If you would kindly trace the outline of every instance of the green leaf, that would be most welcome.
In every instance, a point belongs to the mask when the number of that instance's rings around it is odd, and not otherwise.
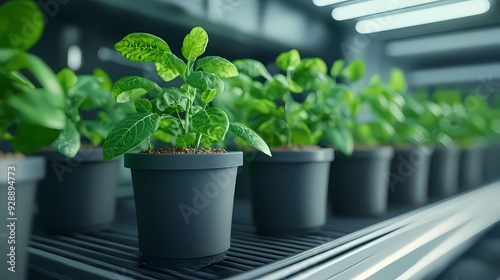
[[[359,59],[355,59],[348,64],[344,71],[344,76],[351,82],[355,82],[362,78],[364,76],[366,68],[364,63],[363,60]]]
[[[38,41],[42,34],[44,29],[45,19],[43,14],[38,5],[33,1],[10,1],[0,6],[0,48],[10,48],[22,50],[27,50],[33,46]]]
[[[174,79],[181,74],[183,76],[186,70],[186,64],[178,57],[171,53],[165,53],[164,57],[162,57],[159,61],[155,62],[155,68],[158,74],[164,81],[168,82]]]
[[[213,89],[216,90],[217,94],[222,92],[224,89],[224,84],[222,80],[214,74],[200,71],[195,71],[188,76],[186,80],[186,84],[199,89],[202,92]]]
[[[252,99],[250,104],[248,104],[250,108],[261,114],[267,115],[272,114],[276,114],[277,108],[276,104],[273,102],[269,100],[265,99]]]
[[[179,119],[176,118],[170,115],[163,115],[158,128],[168,132],[173,134],[177,132],[177,131],[180,127],[180,124]]]
[[[198,60],[196,63],[196,70],[203,69],[203,71],[211,73],[216,75],[222,78],[229,78],[238,76],[238,69],[228,60],[218,56],[208,56]]]
[[[277,77],[270,81],[266,82],[266,83],[263,90],[266,97],[267,98],[273,100],[277,100],[275,99],[281,100],[283,99],[285,94],[289,91],[288,87],[288,83],[285,78],[284,78],[285,80],[278,78],[280,77],[285,77],[283,76],[274,76]],[[287,82],[284,85],[283,82]]]
[[[74,158],[78,152],[81,144],[80,135],[75,124],[71,121],[67,121],[66,125],[63,131],[60,133],[58,138],[53,142],[51,146],[62,154],[70,158]]]
[[[136,112],[141,113],[151,113],[152,111],[152,103],[147,99],[137,99],[136,101],[135,99],[134,105]]]
[[[313,71],[325,74],[327,73],[327,66],[323,59],[319,58],[306,58],[302,59],[300,64],[299,69],[304,70],[313,70]]]
[[[65,92],[68,92],[78,81],[78,79],[75,73],[75,72],[68,68],[65,68],[56,74],[58,80],[61,84],[62,87]]]
[[[124,119],[116,124],[115,128],[109,133],[104,143],[103,150],[103,158],[107,161],[133,149],[151,136],[158,128],[160,121],[160,117],[158,114],[148,113],[136,113],[128,116]]]
[[[244,125],[240,123],[231,123],[229,127],[229,130],[242,139],[249,145],[269,156],[272,156],[271,152],[268,146],[265,142],[256,132]]]
[[[13,95],[8,98],[5,103],[9,107],[9,111],[12,110],[11,114],[18,116],[20,121],[33,125],[62,130],[65,126],[66,117],[64,109],[64,105],[58,104],[58,99],[51,98],[51,93],[43,89],[37,89],[25,88],[24,90]]]
[[[293,73],[293,81],[302,87],[302,89],[321,90],[328,91],[329,88],[333,88],[334,82],[328,75],[312,70],[299,69],[299,70]]]
[[[107,136],[110,130],[112,129],[113,125],[112,123],[108,123],[101,120],[83,120],[80,125],[79,129],[82,136],[90,141],[93,146],[100,146],[103,142]]]
[[[379,144],[388,142],[396,133],[395,129],[394,128],[389,122],[381,120],[377,120],[376,122],[373,122],[369,124],[372,134]]]
[[[211,89],[204,91],[201,96],[203,104],[207,104],[214,100],[215,97],[217,93],[218,92],[214,89]]]
[[[183,148],[184,147],[188,147],[192,145],[196,140],[196,134],[194,133],[188,133],[179,136],[176,141],[176,146],[179,147]]]
[[[345,61],[341,59],[334,61],[334,62],[332,66],[330,71],[330,75],[334,78],[336,78],[342,75],[342,72],[344,68]]]
[[[296,49],[292,49],[292,50],[280,54],[276,59],[276,63],[277,67],[284,71],[292,71],[296,70],[299,66],[301,62],[301,58],[299,53]]]
[[[354,142],[353,137],[349,128],[347,125],[343,125],[335,127],[331,127],[325,130],[325,136],[328,142],[341,152],[346,155],[351,155],[353,151],[354,147]]]
[[[21,73],[16,71],[13,71],[7,75],[8,79],[8,81],[4,81],[6,82],[0,80],[0,84],[3,85],[5,85],[11,81],[13,81],[13,83],[17,83],[20,85],[31,88],[36,88],[36,86],[25,76]]]
[[[126,76],[121,78],[113,85],[112,92],[113,96],[117,102],[122,103],[135,100],[141,97],[147,93],[154,90],[159,91],[162,89],[155,83],[145,78],[140,77],[136,76]]]
[[[459,90],[438,89],[433,95],[433,101],[434,101],[439,104],[447,104],[452,105],[457,104],[461,104],[463,99],[462,94]]]
[[[110,92],[112,89],[113,83],[111,79],[107,73],[102,69],[98,68],[96,68],[93,73],[94,76],[97,77],[98,80],[101,85],[102,89]]]
[[[68,91],[68,95],[74,97],[72,106],[81,106],[75,109],[92,109],[99,108],[103,107],[111,102],[113,98],[108,90],[103,89],[102,85],[97,77],[88,75],[80,76],[78,82]]]
[[[199,70],[200,68],[204,71],[214,74],[219,77],[224,78],[229,78],[234,77],[238,75],[238,71],[236,67],[229,61],[223,58],[216,56],[208,56],[198,60],[196,65],[197,65],[196,69]]]
[[[394,68],[391,70],[391,74],[389,86],[392,90],[400,94],[405,93],[406,93],[407,88],[407,84],[404,73],[401,69],[397,68]]]
[[[172,88],[167,88],[157,95],[154,101],[156,108],[161,112],[169,113],[178,112],[182,112],[186,110],[188,102],[187,93],[182,89],[171,87]]]
[[[377,113],[379,115],[389,121],[393,121],[402,122],[404,121],[405,117],[398,105],[396,103],[390,102],[381,94],[372,96],[369,100],[370,104]]]
[[[259,61],[251,59],[240,59],[242,60],[237,60],[233,62],[233,63],[240,73],[242,73],[252,78],[254,78],[262,76],[263,77],[267,80],[271,80],[273,79],[271,75],[267,70],[265,66]]]
[[[303,92],[303,88],[300,85],[293,81],[290,81],[289,86],[290,87],[288,87],[291,92],[296,93],[301,93]]]
[[[166,42],[162,39],[156,36],[146,33],[131,33],[115,44],[115,48],[123,57],[132,61],[139,62],[155,62],[161,59],[165,52],[171,52],[170,48]]]
[[[30,123],[20,122],[17,130],[13,140],[10,141],[15,151],[20,152],[24,154],[31,154],[36,152],[42,148],[49,145],[56,139],[57,139],[62,130],[56,129],[52,129],[41,126],[29,124]]]
[[[208,35],[204,29],[200,27],[194,27],[190,32],[184,39],[182,48],[182,52],[183,56],[187,59],[194,59],[198,57],[204,53],[208,42]]]
[[[154,133],[154,137],[158,140],[168,144],[175,145],[175,141],[178,135],[182,133],[180,127],[180,123],[178,119],[172,116],[168,115],[164,115],[161,120],[159,126],[158,130]]]
[[[14,50],[10,51],[10,50],[5,51],[0,50],[0,59],[3,55],[9,59],[3,62],[4,63],[3,68],[6,72],[12,72],[25,69],[29,70],[43,88],[46,89],[45,98],[51,99],[52,103],[62,108],[65,103],[65,94],[55,74],[49,66],[41,59],[37,56],[20,51]]]
[[[214,141],[223,141],[229,128],[229,120],[225,112],[218,108],[211,107],[205,110],[200,111],[193,116],[192,121],[193,129],[198,132]]]
[[[313,139],[311,130],[309,128],[305,123],[300,121],[297,121],[291,124],[292,138],[292,142],[293,144],[302,145],[308,145],[313,144],[314,139]]]

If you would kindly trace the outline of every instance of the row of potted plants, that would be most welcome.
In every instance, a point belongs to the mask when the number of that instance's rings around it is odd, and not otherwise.
[[[222,259],[230,245],[232,211],[237,174],[245,161],[251,187],[254,224],[259,234],[284,235],[311,231],[321,228],[326,222],[328,200],[335,214],[360,215],[378,215],[386,212],[388,201],[416,206],[426,203],[428,196],[445,197],[457,192],[457,185],[463,190],[481,185],[479,155],[475,139],[497,138],[499,132],[490,129],[498,119],[498,109],[490,106],[481,95],[469,95],[464,100],[460,92],[441,90],[431,95],[423,93],[409,94],[403,72],[394,68],[387,84],[375,75],[366,88],[360,85],[366,67],[361,60],[336,61],[329,67],[321,58],[302,58],[296,49],[279,54],[274,64],[280,72],[272,74],[259,60],[243,59],[232,62],[218,56],[203,56],[208,43],[208,35],[202,27],[194,27],[184,39],[179,57],[162,38],[146,33],[131,33],[117,43],[114,48],[125,58],[138,63],[153,63],[164,84],[176,79],[183,81],[179,87],[164,87],[143,77],[126,76],[113,83],[104,71],[98,69],[91,75],[78,76],[68,68],[55,73],[39,58],[25,51],[37,41],[43,30],[43,23],[20,45],[11,34],[23,34],[17,17],[22,12],[28,18],[38,18],[40,11],[36,5],[27,1],[13,1],[2,5],[0,14],[9,21],[10,40],[0,41],[0,140],[8,140],[17,152],[26,154],[37,153],[38,157],[0,158],[3,170],[13,167],[20,172],[13,180],[1,177],[2,192],[11,192],[23,209],[32,204],[36,182],[44,177],[37,194],[38,211],[35,226],[51,233],[69,233],[102,229],[113,222],[119,157],[124,154],[125,166],[131,169],[138,225],[139,247],[144,263],[153,266],[200,267]],[[18,248],[27,247],[31,209],[19,213]],[[82,116],[88,109],[92,114],[99,112],[96,120],[88,120]],[[19,70],[29,70],[37,82],[31,80]],[[168,144],[164,147],[153,147],[157,140]],[[22,264],[25,252],[19,250],[17,256]],[[228,146],[245,152],[225,152]],[[81,139],[87,139],[89,144],[82,145]],[[10,215],[2,209],[2,218]]]
[[[111,94],[112,81],[102,69],[96,69],[92,75],[77,75],[69,69],[63,69],[56,74],[41,58],[27,52],[39,39],[44,29],[44,17],[38,5],[30,1],[11,1],[0,6],[0,15],[2,22],[0,41],[0,136],[2,150],[7,152],[0,155],[0,164],[2,171],[0,187],[9,205],[2,204],[0,215],[4,221],[12,219],[12,228],[2,227],[1,234],[12,237],[7,247],[2,240],[1,253],[9,258],[8,269],[2,269],[0,273],[2,279],[23,279],[27,268],[27,249],[34,212],[36,230],[42,230],[52,233],[63,233],[84,232],[105,227],[111,224],[114,219],[115,192],[118,168],[118,160],[104,162],[100,146],[116,120],[123,118],[128,107],[116,105]],[[90,113],[97,115],[92,121],[83,116]]]

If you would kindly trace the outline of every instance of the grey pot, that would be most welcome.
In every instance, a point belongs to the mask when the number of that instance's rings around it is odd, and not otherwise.
[[[150,266],[159,267],[182,267],[197,268],[222,260],[230,246],[230,240],[235,183],[238,166],[242,166],[243,158],[242,152],[229,152],[222,154],[152,154],[130,153],[125,154],[125,167],[131,168],[138,226],[139,247],[142,261]]]
[[[435,148],[431,158],[428,185],[429,183],[428,192],[430,198],[444,198],[456,194],[458,191],[458,176],[460,160],[460,148],[450,146],[446,147],[440,146]]]
[[[484,146],[473,146],[475,147],[461,149],[460,161],[459,172],[458,177],[459,175],[459,190],[464,191],[472,189],[480,186],[483,182],[483,168]]]
[[[378,147],[367,150],[355,150],[351,156],[346,156],[339,153],[331,168],[330,179],[330,195],[332,207],[334,214],[353,216],[376,216],[385,213],[387,209],[388,191],[388,184],[391,160],[395,150],[391,147]]]
[[[0,267],[0,279],[7,279],[18,280],[25,279],[26,272],[28,267],[28,248],[34,209],[34,201],[37,183],[45,174],[45,166],[43,157],[27,157],[23,158],[8,159],[4,158],[0,158],[0,189],[2,200],[0,211],[0,218],[3,224],[0,228],[0,253],[2,257],[2,261]],[[14,186],[15,190],[15,205],[7,203],[8,199],[9,186],[8,181],[8,170],[9,166],[15,166],[14,175],[15,182]],[[9,215],[8,206],[15,206],[13,210],[15,215]],[[11,264],[15,264],[15,273],[8,270]],[[14,255],[14,260],[11,252],[11,246],[15,246]],[[7,227],[13,222],[15,227]],[[12,260],[16,263],[8,263]],[[14,237],[9,239],[10,235]]]
[[[103,161],[101,148],[81,150],[72,160],[55,151],[43,151],[38,154],[45,156],[47,163],[47,171],[45,179],[40,182],[40,186],[37,193],[38,211],[36,218],[36,227],[48,232],[64,234],[76,232],[90,232],[106,228],[114,221],[115,215],[116,190],[118,182],[118,174],[119,160],[115,159],[107,162]]]
[[[483,183],[490,183],[496,181],[500,179],[500,143],[496,142],[492,142],[484,149],[483,162]]]
[[[330,164],[334,157],[334,151],[330,148],[322,148],[315,150],[287,151],[272,151],[273,156],[269,157],[260,153],[255,156],[254,160],[249,162],[248,167],[251,185],[253,221],[259,234],[270,235],[286,235],[313,231],[321,228],[326,223],[328,180]]]
[[[396,148],[391,164],[391,168],[389,188],[389,203],[413,206],[419,206],[425,204],[428,198],[428,183],[429,177],[430,159],[434,149],[424,146],[412,146],[414,147],[400,148]]]

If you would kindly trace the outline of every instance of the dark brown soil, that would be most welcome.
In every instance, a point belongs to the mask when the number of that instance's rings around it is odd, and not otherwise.
[[[149,150],[143,151],[140,153],[153,154],[219,154],[226,153],[226,150],[225,150],[221,148],[203,148],[197,149],[191,148],[163,147],[153,150]]]
[[[92,144],[88,143],[86,143],[82,142],[79,150],[90,150],[102,147],[103,146],[93,146]],[[50,146],[46,146],[41,148],[42,151],[54,151],[57,150]]]
[[[23,158],[24,156],[23,154],[19,153],[13,153],[7,152],[9,153],[5,153],[1,151],[0,152],[0,158]]]

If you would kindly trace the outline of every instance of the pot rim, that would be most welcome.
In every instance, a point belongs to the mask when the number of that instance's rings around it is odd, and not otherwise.
[[[41,180],[45,175],[45,158],[41,156],[28,156],[20,158],[0,158],[0,168],[2,171],[0,174],[0,184],[7,183],[7,177],[8,173],[6,172],[9,166],[15,166],[16,170],[14,171],[16,183],[18,183]]]
[[[71,162],[75,161],[82,162],[104,162],[103,155],[103,147],[94,147],[89,149],[83,149],[79,150],[77,154],[74,158],[70,158],[60,153],[56,150],[45,150],[37,152],[35,155],[37,155],[45,157],[47,161],[58,161]],[[108,161],[118,161],[120,157],[116,157]]]
[[[420,151],[426,154],[431,155],[435,149],[434,147],[427,145],[412,145],[414,146],[397,147],[396,146],[394,150],[395,154],[398,153],[412,153],[416,151]]]
[[[230,152],[215,154],[148,154],[136,152],[127,152],[124,156],[124,165],[126,168],[137,169],[162,170],[185,170],[208,169],[216,169],[236,167],[243,165],[243,153],[239,151]]]
[[[334,160],[335,154],[333,148],[318,148],[320,149],[308,150],[294,150],[290,151],[284,150],[272,150],[272,158],[262,153],[257,151],[245,152],[246,157],[245,161],[248,162],[256,161],[259,162],[286,162],[290,163],[299,162],[330,162]]]
[[[346,159],[365,158],[369,157],[386,158],[392,158],[394,155],[395,150],[394,147],[390,146],[375,146],[375,147],[368,149],[362,149],[354,150],[352,155],[348,156],[341,153],[339,153],[338,157],[341,158]]]

